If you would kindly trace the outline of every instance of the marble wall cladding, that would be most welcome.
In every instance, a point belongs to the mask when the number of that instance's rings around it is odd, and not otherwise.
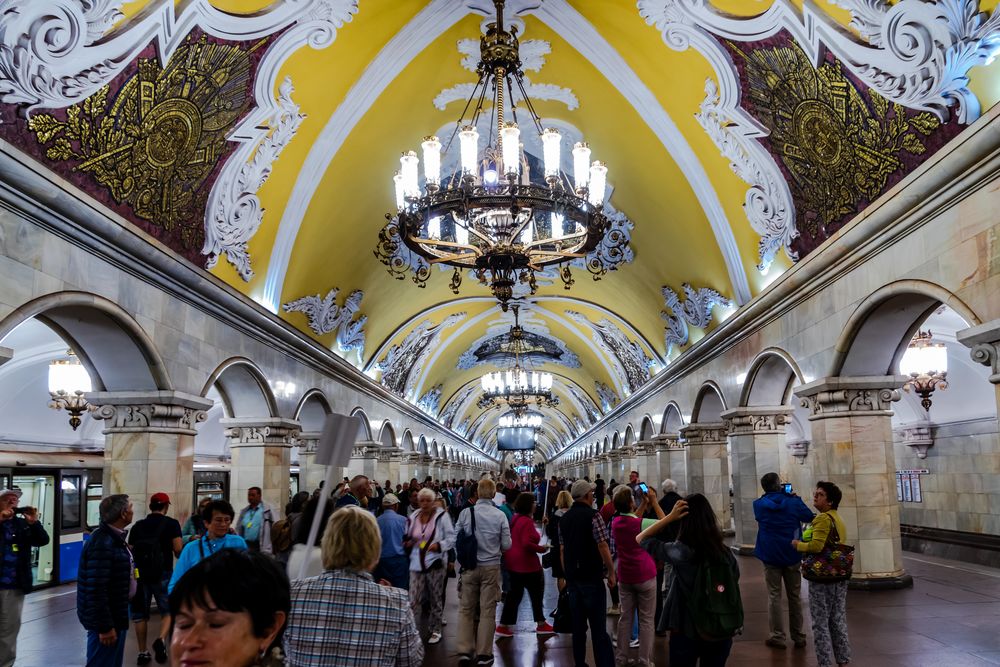
[[[165,492],[171,499],[170,515],[183,522],[189,515],[192,504],[193,436],[167,433],[112,433],[106,437],[111,446],[105,448],[105,491],[107,495],[118,493],[128,494],[133,503],[135,519],[141,519],[147,514],[149,497],[154,493]]]
[[[897,469],[914,470],[926,469],[927,473],[920,476],[921,502],[898,502],[902,524],[995,535],[1000,534],[1000,449],[995,423],[989,420],[981,420],[972,423],[939,426],[933,430],[935,437],[934,445],[928,449],[926,458],[920,460],[912,450],[901,442],[894,442],[894,453]],[[894,487],[891,495],[896,496]]]

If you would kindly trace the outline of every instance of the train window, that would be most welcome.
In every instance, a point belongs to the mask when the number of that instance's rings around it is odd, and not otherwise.
[[[76,529],[81,528],[81,476],[77,475],[67,475],[62,477],[61,484],[61,510],[62,529]]]
[[[86,516],[87,526],[92,529],[96,528],[100,522],[99,508],[100,502],[103,496],[103,484],[88,484],[86,489],[87,493],[86,498]]]

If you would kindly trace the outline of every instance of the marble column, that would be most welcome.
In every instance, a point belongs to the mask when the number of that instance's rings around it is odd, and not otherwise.
[[[420,455],[414,452],[404,452],[400,455],[399,478],[399,482],[408,482],[416,476],[418,462]]]
[[[895,490],[895,466],[890,404],[900,398],[898,389],[907,378],[903,376],[870,376],[866,377],[827,377],[796,387],[794,392],[810,412],[812,439],[809,453],[816,480],[835,482],[844,494],[837,513],[843,519],[848,534],[845,542],[856,547],[852,588],[896,588],[912,586],[912,578],[903,570],[899,513]]]
[[[311,492],[319,487],[320,483],[325,479],[326,467],[315,462],[316,449],[320,436],[320,432],[305,432],[300,434],[296,440],[298,448],[299,466],[299,486],[300,490]],[[335,473],[333,481],[339,481],[342,476]]]
[[[196,424],[206,419],[206,411],[214,404],[210,399],[175,391],[142,391],[138,392],[93,392],[86,395],[88,402],[95,407],[92,417],[106,421],[103,482],[105,495],[126,493],[132,501],[136,520],[145,516],[148,510],[148,499],[153,493],[164,492],[171,498],[170,514],[179,521],[186,521],[193,508],[193,464]]]
[[[297,421],[282,418],[269,417],[265,418],[222,418],[219,423],[224,427],[231,448],[230,501],[237,510],[246,505],[247,490],[255,486],[261,488],[263,500],[270,506],[277,517],[283,516],[285,505],[289,502],[290,480],[290,455],[292,443],[300,434],[300,427]]]
[[[682,427],[679,432],[688,450],[689,487],[686,493],[700,493],[706,496],[717,516],[723,530],[729,530],[731,525],[729,486],[729,476],[725,424],[720,423],[695,423]]]
[[[618,483],[622,483],[628,479],[623,480],[622,469],[623,471],[623,457],[619,449],[608,454],[608,475],[606,479],[609,483],[612,478]]]
[[[378,459],[379,453],[382,448],[381,442],[376,441],[357,441],[354,445],[347,469],[346,476],[352,478],[357,475],[364,475],[371,480],[377,479],[378,473]]]
[[[656,444],[652,439],[647,441],[639,441],[635,443],[636,457],[636,465],[635,469],[639,472],[640,480],[656,490],[658,495],[660,482],[659,475],[658,455]]]
[[[665,479],[672,479],[677,484],[678,492],[682,495],[689,493],[690,483],[688,464],[688,448],[686,444],[680,441],[680,435],[676,433],[666,433],[653,436],[658,452],[658,482],[657,491],[659,495],[661,490],[659,486]]]
[[[421,455],[418,461],[416,471],[414,476],[417,477],[418,481],[422,484],[427,476],[433,477],[433,473],[431,471],[434,460],[430,455]]]
[[[957,340],[968,347],[973,361],[989,367],[991,372],[989,380],[994,385],[994,395],[997,406],[997,415],[1000,420],[1000,318],[980,325],[956,332]]]
[[[384,474],[380,481],[384,483],[388,479],[395,489],[395,484],[401,483],[401,466],[403,450],[397,447],[385,448],[382,454],[384,457]]]
[[[757,524],[754,516],[752,504],[762,493],[759,481],[764,474],[771,472],[780,474],[780,460],[785,444],[785,426],[793,411],[793,407],[775,406],[771,407],[740,407],[725,411],[721,414],[727,429],[732,460],[733,500],[735,535],[733,549],[744,555],[752,555],[757,535]]]

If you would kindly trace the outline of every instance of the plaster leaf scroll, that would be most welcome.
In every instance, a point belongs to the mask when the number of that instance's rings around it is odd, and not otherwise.
[[[300,312],[307,315],[309,328],[318,336],[336,332],[336,340],[341,351],[347,352],[353,350],[357,351],[359,359],[364,356],[365,336],[363,328],[367,321],[367,316],[358,314],[364,294],[361,290],[352,291],[345,299],[343,305],[338,305],[337,300],[340,288],[332,288],[324,298],[319,295],[301,297],[283,305],[284,312]]]
[[[650,367],[655,361],[647,356],[640,344],[632,341],[607,317],[596,323],[592,322],[584,315],[575,311],[565,311],[569,317],[591,331],[593,340],[612,363],[612,367],[626,393],[634,392],[651,377]]]
[[[443,388],[443,384],[439,383],[433,387],[418,399],[416,406],[429,415],[436,417],[439,411]]]
[[[405,399],[412,395],[418,372],[438,342],[444,330],[465,319],[467,313],[459,312],[449,316],[439,324],[435,325],[429,320],[422,321],[397,345],[391,347],[383,358],[376,366],[382,373],[381,384],[390,391]]]
[[[599,381],[595,381],[595,389],[598,395],[602,411],[605,413],[609,412],[620,400],[614,389]]]
[[[694,288],[685,282],[682,286],[686,298],[683,302],[675,291],[665,286],[661,288],[665,303],[672,313],[661,311],[661,316],[666,322],[665,342],[667,356],[671,353],[673,347],[687,344],[689,337],[689,325],[704,329],[709,326],[713,318],[713,310],[714,306],[733,307],[733,302],[711,288]]]
[[[791,243],[799,234],[795,224],[794,206],[788,186],[772,158],[755,138],[761,132],[734,121],[721,101],[718,86],[710,77],[705,84],[706,95],[695,117],[726,159],[730,160],[730,168],[743,180],[751,186],[746,193],[743,207],[751,226],[760,237],[758,248],[759,262],[756,269],[766,275],[777,253],[782,250],[794,262],[799,257],[791,248]]]
[[[276,108],[266,124],[271,131],[257,145],[249,162],[242,160],[243,151],[239,151],[227,161],[214,187],[206,213],[205,240],[202,254],[207,255],[206,268],[213,268],[221,255],[225,256],[245,281],[249,281],[254,275],[247,246],[261,224],[264,211],[257,193],[269,176],[273,164],[295,135],[305,116],[291,97],[294,90],[290,78],[286,77],[280,85]],[[245,144],[250,150],[254,144]]]
[[[119,0],[0,0],[0,102],[21,105],[28,116],[35,108],[64,108],[86,99],[112,80],[151,42],[156,43],[160,63],[164,66],[189,33],[198,27],[207,34],[224,40],[241,41],[255,40],[282,33],[263,60],[273,61],[260,67],[265,70],[264,78],[271,80],[289,54],[306,43],[315,49],[327,46],[334,40],[337,30],[358,11],[357,0],[304,0],[276,3],[254,14],[238,15],[217,9],[207,0],[190,0],[181,4],[170,0],[151,0],[147,9],[135,17],[112,27],[121,16]]]

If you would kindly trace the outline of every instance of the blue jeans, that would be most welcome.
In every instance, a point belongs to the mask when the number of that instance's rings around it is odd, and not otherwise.
[[[401,556],[391,556],[380,559],[373,576],[376,581],[383,578],[390,582],[393,587],[400,588],[405,590],[409,590],[409,558],[405,555]]]
[[[117,643],[107,646],[101,645],[98,632],[87,630],[87,658],[86,667],[122,667],[123,663],[126,635],[128,630],[117,630]]]
[[[730,653],[733,641],[732,639],[713,641],[690,638],[680,633],[671,633],[669,644],[669,663],[671,667],[694,667],[698,665],[702,667],[724,667]]]
[[[572,636],[573,652],[576,667],[584,667],[586,663],[586,650],[587,628],[589,624],[596,667],[613,667],[615,662],[613,648],[607,630],[606,610],[607,606],[604,583],[583,583],[570,581],[567,586],[572,610],[573,630]]]

